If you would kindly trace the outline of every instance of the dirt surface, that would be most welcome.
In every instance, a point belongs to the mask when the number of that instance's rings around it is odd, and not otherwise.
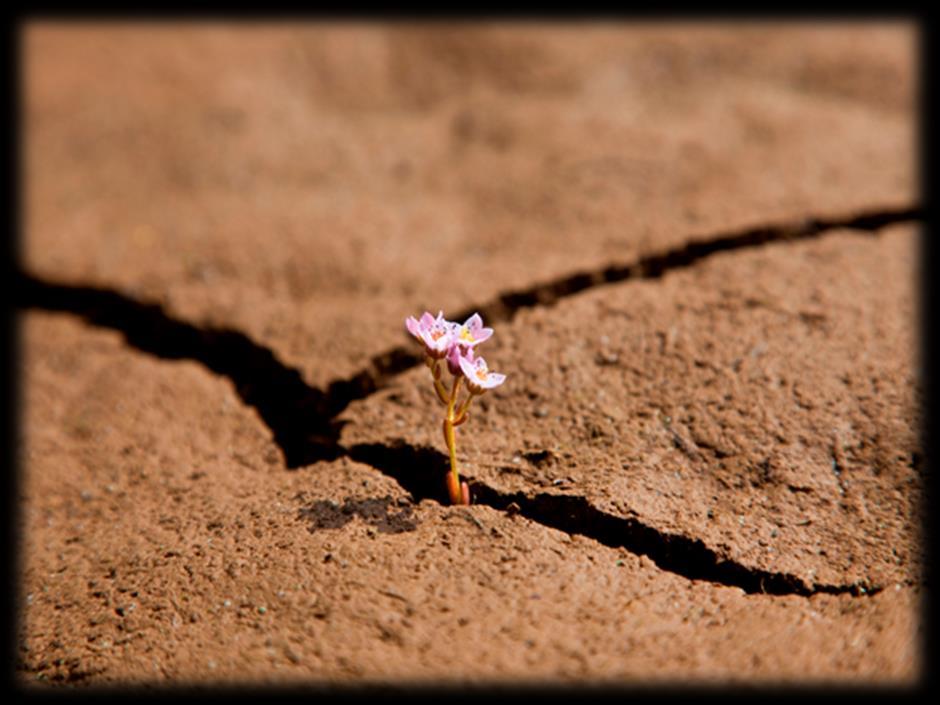
[[[18,678],[21,684],[115,685],[431,683],[917,683],[922,676],[922,387],[918,354],[920,213],[916,163],[917,31],[913,24],[734,24],[219,24],[183,24],[30,24],[22,30],[24,227],[18,292],[20,344]],[[458,436],[458,455],[474,501],[470,507],[448,506],[440,407],[403,320],[427,309],[459,320],[478,310],[497,332],[482,350],[507,383],[476,401]]]

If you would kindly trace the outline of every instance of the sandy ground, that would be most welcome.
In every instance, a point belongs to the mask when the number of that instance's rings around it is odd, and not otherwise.
[[[17,306],[20,353],[17,680],[23,687],[358,684],[917,684],[923,676],[921,368],[919,349],[920,194],[917,179],[917,28],[903,23],[211,23],[28,23],[22,30],[24,199]],[[470,420],[458,428],[458,458],[474,502],[450,506],[441,413],[419,345],[404,330],[405,317],[440,310],[457,321],[478,310],[496,333],[480,349],[507,382],[473,402]]]

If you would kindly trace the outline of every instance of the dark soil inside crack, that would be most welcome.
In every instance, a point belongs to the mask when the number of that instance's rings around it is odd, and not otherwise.
[[[81,25],[33,22],[23,29],[24,225],[17,292],[20,355],[17,676],[29,685],[350,684],[769,682],[914,683],[921,675],[919,409],[913,288],[918,221],[914,89],[918,85],[914,28],[905,24],[828,25],[389,23]],[[497,332],[484,353],[508,383],[479,400],[458,435],[462,472],[471,480],[474,506],[448,507],[440,414],[417,348],[403,332],[404,317],[441,308],[454,319],[480,311]]]

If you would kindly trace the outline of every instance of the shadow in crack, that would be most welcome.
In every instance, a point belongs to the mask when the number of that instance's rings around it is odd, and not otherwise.
[[[882,588],[863,585],[808,585],[797,576],[761,570],[722,558],[700,540],[682,535],[662,532],[633,518],[617,517],[596,508],[583,496],[545,494],[504,493],[468,478],[474,503],[506,512],[514,504],[513,510],[536,523],[571,534],[579,534],[610,547],[622,547],[635,554],[648,556],[659,568],[693,580],[701,580],[740,588],[750,594],[796,595],[807,596],[818,593],[869,595],[876,594]],[[449,468],[446,455],[431,448],[414,447],[400,441],[392,445],[364,444],[347,449],[349,457],[372,466],[395,479],[418,500],[430,497],[443,504],[449,503],[442,480]]]
[[[433,448],[411,446],[401,441],[390,444],[360,444],[345,449],[349,458],[376,468],[386,475],[395,479],[417,501],[428,498],[446,505],[450,503],[446,488],[445,479],[449,469],[448,457]]]
[[[724,560],[700,540],[677,534],[664,533],[635,519],[613,516],[596,508],[583,496],[540,494],[529,496],[520,493],[504,494],[484,485],[475,485],[475,498],[478,503],[504,510],[511,504],[517,505],[519,514],[540,524],[569,533],[581,534],[610,547],[622,547],[635,554],[648,556],[659,568],[693,580],[703,580],[723,585],[738,587],[750,594],[796,595],[807,596],[818,593],[844,594],[876,594],[881,588],[862,585],[808,585],[796,576],[751,568],[731,560]]]
[[[520,309],[538,306],[550,306],[559,300],[593,287],[635,279],[659,278],[668,272],[689,267],[701,260],[717,253],[757,247],[768,243],[812,239],[834,229],[845,229],[872,234],[889,225],[922,220],[925,212],[917,206],[867,211],[851,216],[832,218],[809,218],[713,234],[703,239],[694,239],[679,247],[659,253],[653,253],[629,264],[613,265],[586,272],[580,272],[520,290],[503,293],[494,300],[458,313],[454,320],[463,320],[476,311],[490,323],[511,320]]]
[[[22,273],[15,289],[18,306],[77,314],[92,324],[121,331],[130,346],[165,359],[191,359],[201,363],[214,372],[230,379],[243,402],[256,409],[272,432],[289,468],[295,468],[321,460],[335,459],[343,454],[337,443],[342,424],[333,418],[348,402],[348,397],[341,397],[336,390],[347,391],[348,386],[361,387],[363,382],[334,382],[326,392],[306,385],[299,371],[280,362],[271,350],[257,344],[241,332],[220,328],[199,328],[189,323],[172,318],[159,305],[137,302],[113,291],[91,287],[48,283]]]

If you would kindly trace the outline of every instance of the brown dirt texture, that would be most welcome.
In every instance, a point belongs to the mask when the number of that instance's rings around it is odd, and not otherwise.
[[[22,212],[16,316],[19,348],[16,680],[30,691],[58,686],[281,686],[555,684],[916,684],[923,678],[922,381],[919,355],[921,206],[918,179],[918,26],[904,22],[401,22],[45,22],[21,25]],[[448,503],[441,406],[404,319],[427,310],[459,321],[478,311],[496,334],[479,349],[507,382],[477,399],[457,434],[460,471],[471,487],[471,506]]]

